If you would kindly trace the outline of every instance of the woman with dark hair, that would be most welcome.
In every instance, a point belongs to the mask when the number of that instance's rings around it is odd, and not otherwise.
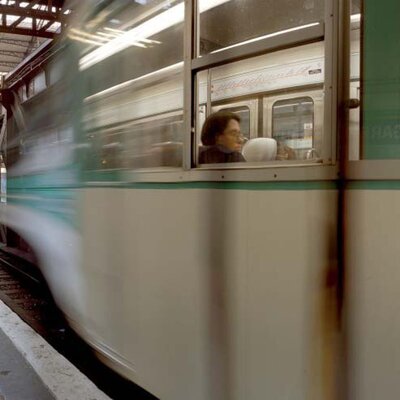
[[[200,150],[199,159],[199,164],[212,163],[219,163],[240,162],[245,160],[240,151],[241,151],[243,140],[240,130],[240,118],[237,114],[227,111],[221,110],[209,116],[202,127],[201,138],[202,143],[205,147]]]

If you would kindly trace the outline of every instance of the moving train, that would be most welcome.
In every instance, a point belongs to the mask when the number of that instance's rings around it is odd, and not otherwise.
[[[399,80],[396,34],[399,5],[389,0],[375,1],[290,0],[141,0],[129,1],[66,1],[70,21],[57,43],[42,45],[27,69],[22,65],[6,77],[2,94],[2,153],[7,174],[7,187],[1,188],[0,223],[19,237],[27,256],[35,258],[56,300],[72,327],[90,344],[104,362],[160,399],[229,400],[347,398],[364,400],[395,396],[400,387],[397,377],[400,361],[395,349],[400,328],[396,303],[400,277],[396,261],[396,242],[400,229],[396,221],[399,172],[394,167],[398,166]],[[199,164],[200,130],[206,118],[220,109],[240,114],[242,133],[250,143],[259,138],[274,139],[278,148],[275,158],[223,164]],[[12,247],[3,237],[5,250]]]

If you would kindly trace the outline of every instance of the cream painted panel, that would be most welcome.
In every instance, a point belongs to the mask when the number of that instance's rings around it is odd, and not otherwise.
[[[202,357],[205,351],[205,344],[200,342],[204,335],[204,303],[199,296],[204,290],[204,277],[207,254],[202,243],[206,239],[207,221],[202,222],[200,199],[193,191],[127,190],[124,195],[126,215],[124,230],[127,244],[125,251],[126,263],[124,273],[125,284],[124,289],[125,331],[131,333],[126,337],[125,346],[127,357],[133,360],[140,383],[157,396],[163,399],[207,399],[206,376],[201,368],[205,365]]]
[[[347,265],[348,286],[347,291],[347,303],[349,327],[349,369],[350,399],[355,400],[397,399],[400,392],[400,348],[399,344],[400,332],[400,288],[399,245],[396,239],[400,238],[400,191],[377,191],[355,190],[347,192],[348,212],[346,217],[348,222]]]
[[[83,268],[88,295],[87,300],[87,315],[83,327],[99,344],[109,347],[114,352],[121,353],[123,348],[122,341],[125,334],[122,329],[122,322],[124,318],[124,311],[121,306],[124,280],[123,270],[124,260],[122,256],[125,239],[121,230],[124,220],[124,212],[122,206],[122,190],[95,189],[88,191],[83,191],[82,225],[83,245]]]
[[[336,261],[329,245],[334,246],[336,215],[336,193],[332,191],[293,191],[171,190],[90,189],[86,191],[84,210],[85,220],[85,268],[90,277],[88,301],[92,327],[99,330],[98,338],[123,357],[132,370],[123,372],[163,400],[187,399],[200,400],[256,400],[266,396],[276,399],[297,399],[328,398],[329,377],[321,376],[324,369],[321,347],[326,344],[321,327],[321,306],[325,293],[322,283],[327,267]]]
[[[246,326],[245,358],[246,394],[245,399],[260,399],[260,394],[267,394],[270,399],[329,399],[332,394],[332,377],[329,371],[334,343],[330,337],[325,337],[324,326],[331,325],[333,314],[322,307],[332,294],[324,286],[327,269],[335,266],[336,214],[337,194],[333,191],[316,192],[287,191],[262,193],[256,191],[250,195],[248,218],[249,245],[248,254],[245,322]]]

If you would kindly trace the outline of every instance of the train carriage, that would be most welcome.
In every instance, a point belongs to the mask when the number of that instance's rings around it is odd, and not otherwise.
[[[2,94],[8,136],[2,147],[7,169],[7,202],[0,204],[1,223],[18,233],[32,248],[57,303],[72,326],[110,366],[161,399],[301,399],[328,398],[375,399],[380,394],[394,396],[398,388],[396,377],[400,359],[388,356],[399,328],[393,303],[397,292],[395,260],[396,213],[397,173],[388,166],[397,166],[397,153],[395,128],[398,124],[398,83],[396,34],[399,5],[389,0],[377,6],[373,1],[293,0],[176,0],[66,2],[66,9],[72,10],[70,23],[58,45],[42,47],[28,74],[22,68],[7,76]],[[198,157],[203,148],[200,133],[207,116],[224,109],[241,115],[241,131],[248,145],[265,138],[276,145],[276,153],[227,164],[201,164]],[[391,35],[385,52],[376,26]],[[387,68],[387,76],[373,58],[378,53]],[[388,269],[376,279],[374,269],[378,264]]]

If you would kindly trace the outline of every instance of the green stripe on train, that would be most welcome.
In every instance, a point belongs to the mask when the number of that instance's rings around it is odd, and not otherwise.
[[[332,181],[298,181],[294,182],[289,182],[184,182],[162,183],[136,183],[126,184],[124,187],[136,189],[147,189],[151,190],[158,189],[162,189],[166,190],[171,189],[207,189],[230,190],[248,190],[252,191],[281,190],[328,190],[337,189],[336,183]]]
[[[337,189],[337,183],[334,181],[279,181],[257,182],[230,182],[218,181],[214,182],[208,181],[184,182],[120,182],[103,180],[80,184],[68,187],[64,186],[57,187],[53,181],[51,186],[46,186],[46,180],[33,176],[31,177],[11,178],[8,182],[8,187],[9,193],[23,193],[28,194],[45,191],[47,197],[53,192],[53,196],[57,197],[57,191],[66,191],[79,188],[102,188],[106,187],[111,188],[152,189],[170,190],[195,189],[210,189],[233,190],[251,190],[255,191],[264,190],[328,190]],[[44,185],[42,188],[39,184],[40,180]]]
[[[62,221],[73,227],[78,227],[77,207],[76,206],[77,194],[75,190],[60,188],[45,189],[39,188],[16,188],[8,187],[7,203],[11,205],[20,206],[33,209],[39,212],[46,214]]]
[[[400,180],[381,180],[377,181],[371,180],[372,181],[365,180],[367,181],[348,181],[346,184],[346,189],[351,190],[400,190]]]

